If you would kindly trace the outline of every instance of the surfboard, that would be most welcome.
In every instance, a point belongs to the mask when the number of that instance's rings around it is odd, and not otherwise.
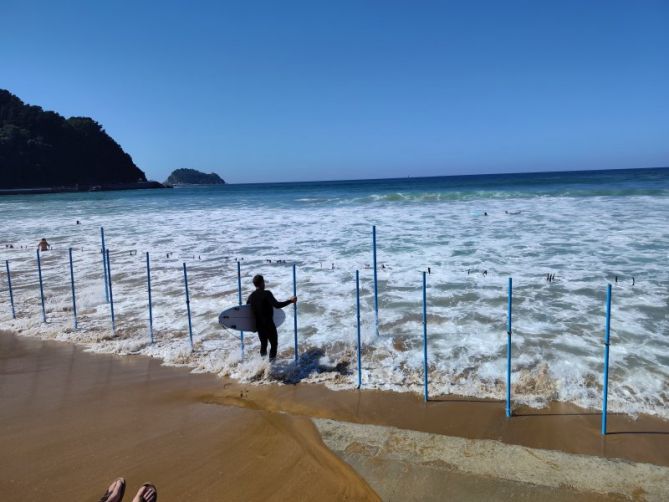
[[[256,323],[250,305],[243,305],[229,308],[220,313],[219,318],[219,323],[223,326],[234,330],[254,332],[256,331]],[[274,322],[277,327],[281,325],[285,320],[286,316],[283,310],[274,308],[273,318]]]

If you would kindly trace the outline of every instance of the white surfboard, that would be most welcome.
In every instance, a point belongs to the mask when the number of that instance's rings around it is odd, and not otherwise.
[[[241,306],[235,306],[223,311],[219,316],[219,323],[223,326],[234,330],[254,332],[256,331],[256,325],[255,318],[251,310],[250,305],[243,305]],[[286,316],[283,310],[274,308],[273,318],[274,322],[277,327],[285,321]]]

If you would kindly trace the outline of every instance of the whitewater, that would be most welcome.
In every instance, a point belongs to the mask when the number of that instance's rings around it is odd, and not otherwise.
[[[362,387],[422,393],[422,272],[427,270],[427,316],[430,396],[452,394],[482,398],[505,398],[507,280],[513,277],[513,402],[540,407],[553,400],[594,408],[601,406],[606,286],[612,284],[609,410],[633,414],[646,413],[669,419],[669,196],[669,169],[644,170],[432,178],[339,182],[238,185],[97,193],[0,197],[0,329],[83,345],[95,353],[140,354],[251,383],[320,382],[334,388],[354,388],[357,384],[355,270],[361,273]],[[299,362],[293,363],[293,308],[286,307],[287,320],[279,329],[279,358],[273,366],[259,357],[257,335],[245,333],[243,355],[239,333],[221,328],[216,319],[221,310],[238,303],[237,264],[240,264],[243,302],[253,290],[251,278],[260,272],[279,301],[292,296],[292,264],[297,274]],[[99,227],[104,227],[110,257],[116,327],[113,332],[104,285]],[[374,312],[371,225],[377,228],[379,299],[378,334]],[[44,236],[53,248],[41,254],[47,324],[42,320],[35,245]],[[149,339],[146,252],[151,258],[154,342]],[[73,251],[79,329],[74,330],[68,248]],[[187,263],[194,347],[189,342],[182,263]],[[17,319],[12,319],[4,260],[9,261]]]

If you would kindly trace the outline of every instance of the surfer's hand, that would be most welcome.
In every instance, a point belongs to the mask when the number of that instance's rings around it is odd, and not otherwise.
[[[294,296],[290,298],[290,302],[294,304],[297,303],[297,298],[298,297]]]

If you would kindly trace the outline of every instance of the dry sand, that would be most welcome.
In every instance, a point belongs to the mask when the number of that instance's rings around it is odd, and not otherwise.
[[[669,493],[669,469],[640,463],[669,466],[669,424],[646,416],[636,420],[620,416],[610,416],[611,436],[600,437],[598,414],[556,404],[545,410],[516,410],[517,416],[506,420],[501,402],[454,400],[424,404],[418,396],[370,391],[333,392],[315,385],[275,386],[248,386],[222,380],[211,375],[191,374],[188,369],[161,367],[159,361],[145,358],[89,354],[70,344],[42,341],[0,333],[0,491],[3,500],[96,500],[112,478],[125,475],[132,493],[145,480],[157,483],[161,500],[379,500],[485,500],[598,500],[626,498],[660,500]],[[598,472],[597,476],[577,476],[578,472]]]

